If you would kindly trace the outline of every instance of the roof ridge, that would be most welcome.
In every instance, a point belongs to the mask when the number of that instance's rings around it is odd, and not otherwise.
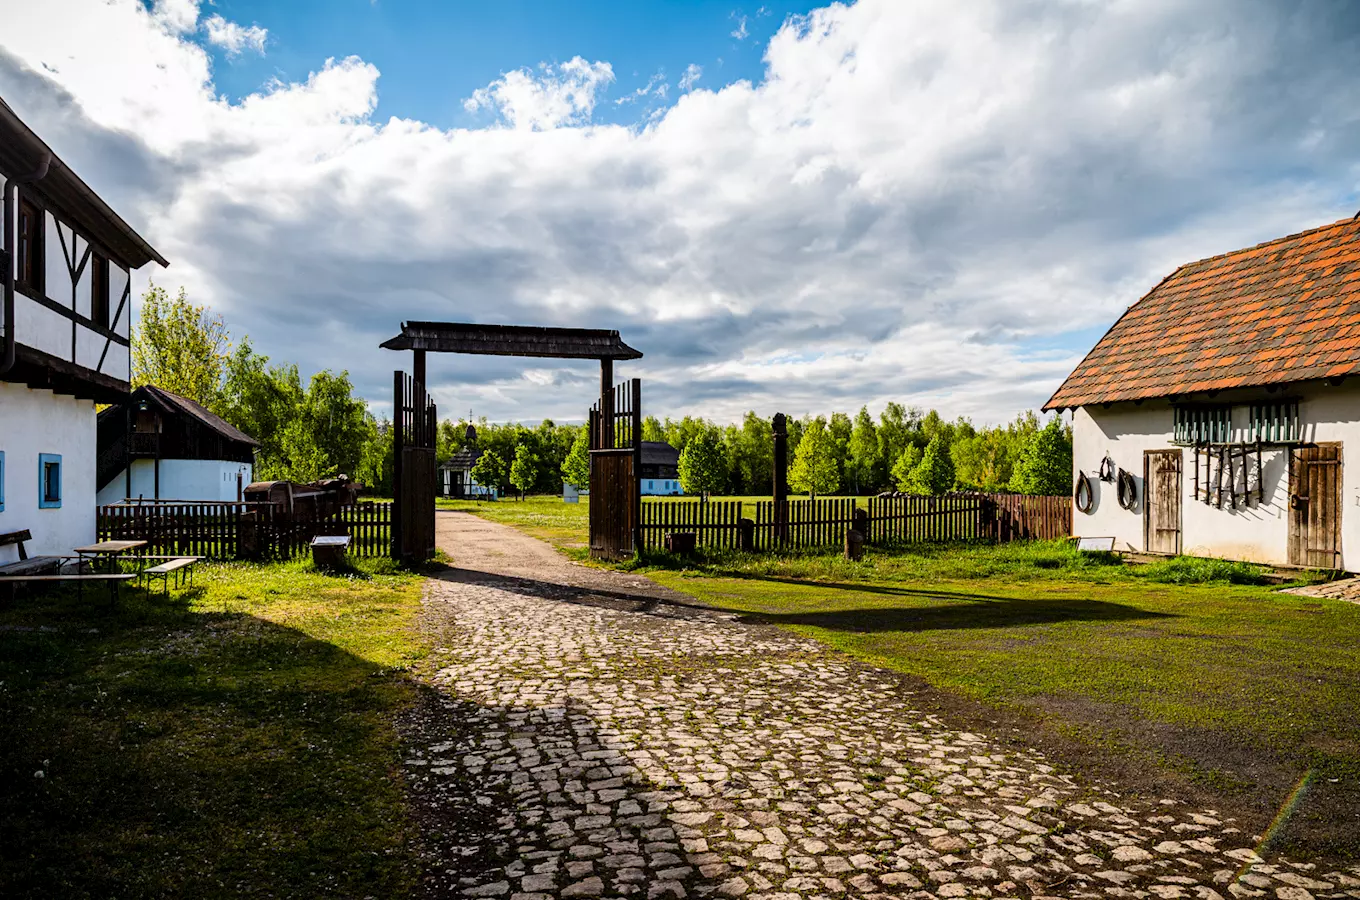
[[[1178,269],[1226,258],[1256,250],[1334,228],[1355,223],[1360,220],[1360,211],[1355,216],[1338,220],[1333,222],[1238,249],[1202,258],[1182,264]]]

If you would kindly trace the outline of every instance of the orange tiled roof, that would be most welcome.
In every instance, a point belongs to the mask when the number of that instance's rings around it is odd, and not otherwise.
[[[1335,377],[1360,373],[1360,215],[1353,218],[1180,267],[1124,313],[1044,406],[1049,409]]]

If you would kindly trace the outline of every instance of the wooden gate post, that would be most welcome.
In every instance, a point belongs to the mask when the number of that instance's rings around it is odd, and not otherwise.
[[[773,546],[782,547],[787,543],[788,534],[787,467],[787,432],[786,417],[780,412],[774,416],[772,425],[773,437]]]
[[[390,557],[400,563],[402,555],[402,477],[403,435],[402,424],[405,406],[403,373],[397,369],[394,373],[394,405],[392,422],[394,455],[393,460],[393,503],[391,529],[391,546]]]

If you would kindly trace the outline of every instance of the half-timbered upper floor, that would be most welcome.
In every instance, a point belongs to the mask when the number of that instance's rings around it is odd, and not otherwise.
[[[166,261],[124,221],[0,100],[0,181],[5,195],[4,238],[0,272],[6,275],[4,317],[0,321],[0,334],[12,321],[12,333],[3,337],[14,342],[14,364],[0,379],[111,403],[127,393],[130,376],[131,272],[152,261],[166,266]]]

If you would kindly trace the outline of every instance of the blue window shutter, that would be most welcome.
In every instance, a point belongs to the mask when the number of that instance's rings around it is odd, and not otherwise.
[[[51,454],[41,453],[39,457],[39,477],[38,481],[39,501],[39,508],[49,509],[62,507],[62,457],[58,454]]]

